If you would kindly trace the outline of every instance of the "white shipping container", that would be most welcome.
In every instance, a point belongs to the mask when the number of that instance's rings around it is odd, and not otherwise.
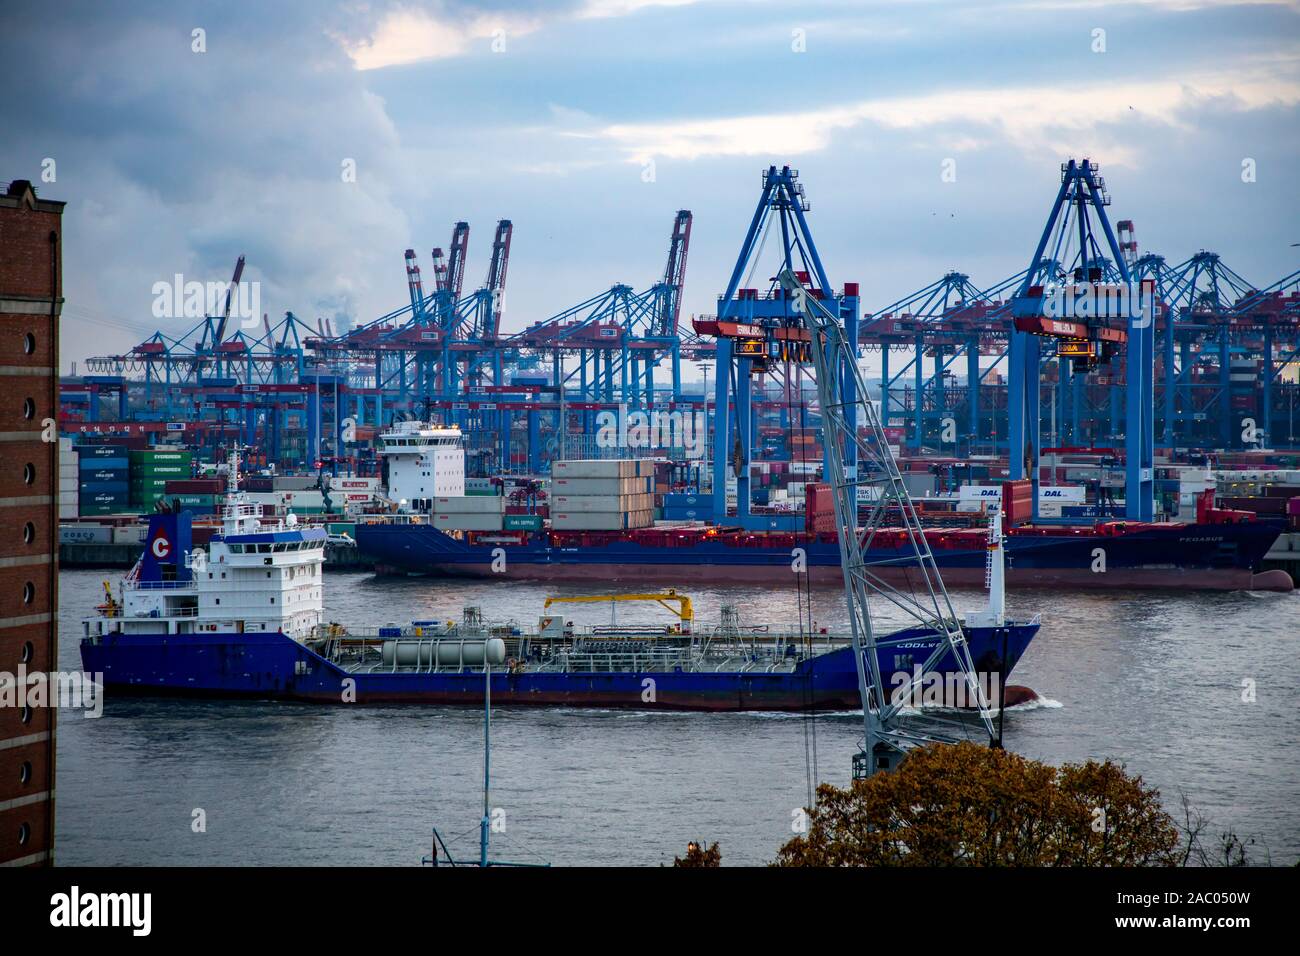
[[[1040,514],[1043,501],[1049,501],[1080,505],[1086,503],[1086,488],[1078,486],[1040,486],[1039,490],[1040,504]]]
[[[442,530],[479,531],[501,531],[503,523],[502,515],[498,513],[491,514],[479,513],[444,514],[432,515],[432,524]]]
[[[551,494],[555,497],[563,495],[592,495],[605,496],[653,493],[653,478],[629,477],[627,478],[554,478],[551,483]]]
[[[553,511],[551,515],[552,528],[556,530],[591,530],[612,531],[641,526],[630,522],[634,520],[628,514],[620,512],[589,512],[573,513]]]
[[[145,528],[138,526],[128,526],[124,527],[116,527],[112,529],[112,541],[116,544],[138,544],[142,542],[144,536]]]
[[[599,479],[630,478],[638,476],[637,461],[629,459],[581,459],[555,461],[552,465],[552,478],[587,479]]]
[[[112,534],[113,530],[110,526],[90,524],[77,524],[73,525],[61,525],[59,529],[59,540],[61,544],[104,544],[111,543],[113,539]]]
[[[653,508],[653,496],[648,494],[628,495],[556,495],[551,500],[552,509],[574,513],[619,512],[627,513]]]
[[[445,496],[432,499],[432,511],[439,515],[501,515],[504,511],[505,497],[500,495],[470,495],[468,496]]]
[[[343,477],[335,476],[330,479],[329,486],[331,490],[347,492],[370,491],[376,490],[379,485],[379,479],[375,477]]]

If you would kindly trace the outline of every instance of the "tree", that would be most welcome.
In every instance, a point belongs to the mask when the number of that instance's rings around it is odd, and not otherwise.
[[[686,856],[682,858],[674,857],[673,867],[692,868],[719,868],[721,861],[721,853],[718,843],[714,843],[705,850],[703,842],[692,841],[687,844]]]
[[[1180,830],[1161,806],[1158,792],[1110,761],[1068,764],[1058,768],[1005,751],[962,743],[948,746],[934,745],[912,751],[897,770],[854,782],[848,790],[821,784],[806,835],[794,838],[780,849],[775,866],[1173,866],[1179,863]]]

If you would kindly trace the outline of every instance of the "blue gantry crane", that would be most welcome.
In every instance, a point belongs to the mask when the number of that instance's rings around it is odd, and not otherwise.
[[[1126,517],[1150,522],[1154,513],[1154,284],[1148,279],[1139,286],[1132,281],[1128,264],[1105,210],[1110,200],[1096,165],[1086,158],[1061,164],[1061,184],[1021,286],[1011,302],[1014,324],[1010,344],[1008,394],[1011,480],[1026,478],[1033,480],[1034,518],[1038,519],[1041,441],[1040,374],[1043,341],[1055,342],[1058,365],[1080,373],[1118,360],[1123,352],[1125,389]],[[1062,263],[1069,278],[1062,282],[1052,271],[1053,264]]]
[[[771,165],[763,172],[761,193],[725,291],[719,297],[716,317],[698,317],[693,324],[697,333],[715,338],[715,364],[712,478],[713,514],[716,520],[729,522],[727,500],[728,471],[736,480],[736,524],[746,529],[787,530],[802,528],[803,515],[781,516],[753,512],[751,474],[756,439],[756,428],[753,380],[760,372],[781,377],[791,401],[803,402],[802,390],[790,387],[799,366],[807,363],[811,337],[802,312],[806,297],[828,302],[841,318],[849,342],[858,342],[859,293],[857,283],[846,283],[842,295],[833,293],[805,216],[810,207],[796,169]],[[856,421],[855,374],[840,375],[843,384],[846,420],[851,428]],[[775,241],[776,266],[763,279],[765,289],[753,284],[769,241]],[[804,291],[798,295],[784,288],[776,279],[784,270],[795,276]],[[850,447],[842,464],[852,471],[857,464]]]

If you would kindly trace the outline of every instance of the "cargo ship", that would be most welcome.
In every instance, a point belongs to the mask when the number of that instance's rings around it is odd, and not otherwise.
[[[795,549],[803,550],[810,582],[835,586],[842,584],[839,551],[834,532],[803,533],[749,532],[718,525],[671,526],[610,531],[445,532],[416,516],[394,516],[356,524],[357,548],[382,573],[443,575],[583,582],[678,582],[685,578],[697,585],[746,584],[788,586]],[[1079,526],[1019,525],[1006,531],[1007,584],[1018,587],[1151,588],[1290,591],[1294,582],[1281,570],[1259,571],[1260,564],[1284,527],[1279,523],[1249,516],[1230,521],[1155,522],[1108,521]],[[985,580],[985,532],[978,528],[928,528],[924,533],[946,584],[979,587]],[[910,545],[904,532],[884,528],[875,532],[867,556],[878,576],[894,584],[908,584]]]
[[[141,558],[83,627],[82,665],[112,693],[265,698],[340,704],[363,703],[481,704],[489,688],[494,703],[717,711],[857,709],[862,705],[850,636],[777,631],[743,624],[730,610],[716,627],[699,628],[684,609],[668,627],[618,626],[577,629],[560,615],[544,613],[535,629],[487,622],[478,609],[466,609],[461,620],[353,630],[323,621],[324,529],[300,527],[292,517],[268,522],[237,488],[237,460],[232,460],[220,531],[205,548],[192,547],[190,512],[152,514]],[[989,699],[1015,703],[1031,692],[1006,688],[1005,680],[1039,629],[1039,620],[1006,620],[1000,587],[991,587],[989,604],[958,623]],[[880,670],[910,692],[945,636],[921,626],[878,637],[876,649]],[[948,692],[959,693],[963,673],[949,649],[924,673],[940,679],[941,703],[964,704]],[[1001,536],[989,533],[982,550],[986,561],[1000,560]],[[683,596],[667,592],[640,596],[667,605]]]

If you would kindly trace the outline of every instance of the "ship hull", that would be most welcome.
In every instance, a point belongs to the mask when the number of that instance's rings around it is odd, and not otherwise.
[[[520,545],[468,544],[426,525],[374,524],[357,526],[357,545],[381,573],[513,578],[520,580],[665,584],[719,585],[723,584],[780,585],[789,583],[795,562],[787,535],[781,547],[767,543],[776,539],[754,536],[743,546],[703,540],[687,546],[651,546],[631,540],[601,541],[590,547],[557,547],[539,537]],[[1127,588],[1288,591],[1294,583],[1284,571],[1255,571],[1281,529],[1263,522],[1250,524],[1157,526],[1124,534],[1102,534],[1089,529],[1062,529],[1060,533],[1011,534],[1006,540],[1008,586],[1016,587],[1087,589]],[[984,586],[986,553],[982,545],[946,546],[931,545],[944,581],[951,586]],[[842,587],[838,547],[833,541],[793,542],[804,551],[806,569],[811,583]],[[866,553],[877,574],[893,584],[909,584],[905,550],[875,547]]]
[[[273,699],[335,704],[396,704],[481,705],[485,696],[482,671],[345,670],[283,634],[215,634],[172,636],[110,634],[82,642],[83,669],[97,676],[111,696],[132,695]],[[754,670],[733,672],[675,671],[597,672],[568,671],[494,672],[490,680],[494,706],[559,706],[694,711],[782,711],[849,710],[861,707],[852,651],[846,647],[799,662],[792,671],[771,673]],[[998,686],[1012,670],[1038,630],[1037,622],[967,630],[972,659],[989,696],[996,699]],[[901,642],[879,649],[878,660],[890,688],[901,687],[938,643],[933,632],[913,631],[894,636]],[[953,699],[959,675],[950,652],[940,662],[923,703],[968,704],[967,699]],[[1025,699],[1025,690],[1007,690],[1009,704]]]

